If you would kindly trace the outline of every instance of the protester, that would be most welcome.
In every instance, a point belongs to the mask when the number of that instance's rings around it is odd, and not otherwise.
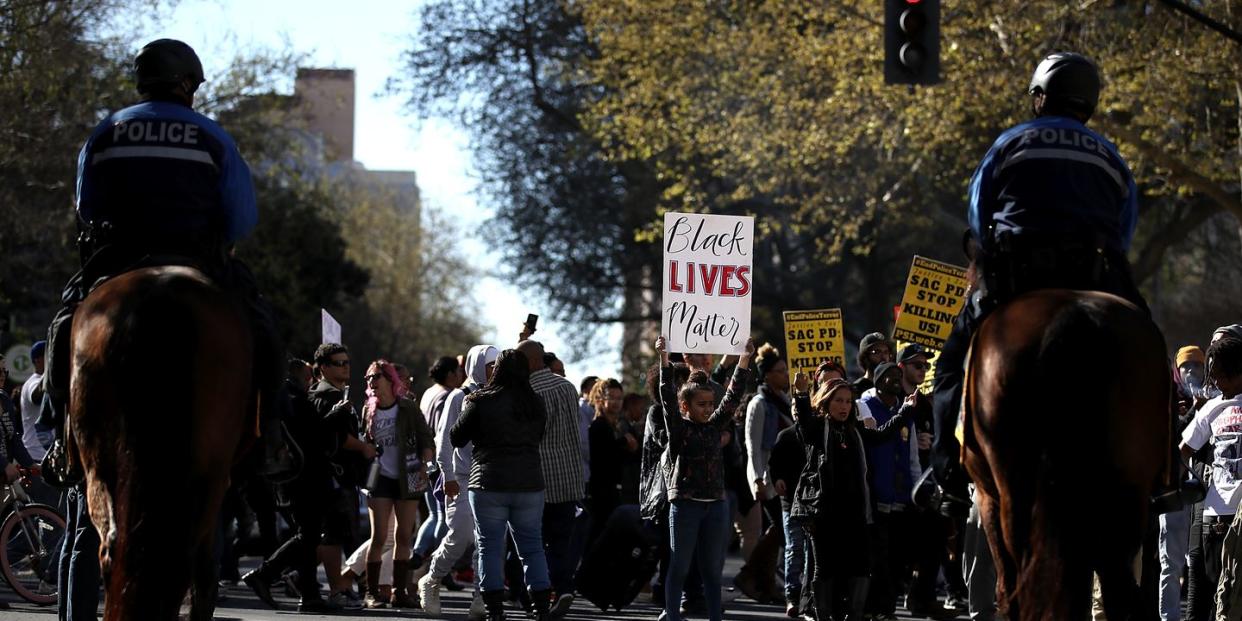
[[[434,384],[424,391],[419,401],[419,408],[434,436],[438,420],[443,414],[444,408],[452,391],[462,385],[465,379],[462,367],[454,356],[442,356],[427,371]],[[413,558],[429,561],[431,554],[445,535],[448,528],[445,516],[444,484],[439,467],[434,460],[429,463],[430,488],[425,494],[424,499],[428,508],[429,516],[420,527],[417,534]],[[426,562],[413,572],[415,581],[422,576],[417,574],[425,569]]]
[[[868,471],[864,441],[860,431],[861,427],[853,416],[853,397],[851,385],[842,378],[832,378],[818,386],[813,396],[808,393],[809,381],[805,374],[799,373],[795,379],[793,412],[797,420],[797,434],[805,447],[808,467],[803,470],[790,509],[791,518],[801,524],[809,544],[815,614],[817,619],[832,619],[834,605],[839,596],[846,596],[849,621],[861,621],[867,598],[870,565],[868,537],[863,536],[871,522],[871,503],[867,481]],[[892,420],[900,424],[900,416]]]
[[[729,423],[740,402],[739,397],[749,371],[749,355],[754,352],[753,340],[746,342],[746,356],[740,360],[721,404],[712,412],[713,394],[707,384],[707,376],[701,372],[692,375],[686,385],[675,393],[675,373],[669,365],[665,338],[660,337],[655,346],[661,357],[661,401],[668,438],[668,451],[671,470],[667,480],[671,550],[669,573],[666,579],[665,610],[668,620],[681,621],[679,601],[692,558],[697,558],[701,574],[709,621],[720,621],[722,617],[721,594],[721,578],[724,548],[721,544],[729,519],[724,490],[721,432]]]
[[[636,442],[632,448],[627,444],[627,449],[623,460],[621,486],[621,503],[635,505],[639,503],[639,480],[641,476],[642,449],[645,418],[648,408],[648,401],[643,395],[635,393],[627,393],[623,399],[621,415],[619,419],[619,428],[621,433],[635,438]]]
[[[556,601],[550,610],[551,617],[558,618],[568,613],[574,601],[574,574],[579,560],[574,553],[572,542],[578,503],[583,497],[583,484],[577,432],[576,390],[573,384],[544,366],[543,346],[536,341],[526,340],[519,344],[518,351],[526,355],[531,369],[530,382],[532,390],[539,396],[547,416],[545,432],[540,444],[541,471],[545,483],[542,534],[550,580]]]
[[[1159,590],[1159,613],[1161,621],[1178,621],[1181,617],[1181,578],[1187,565],[1192,507],[1188,506],[1159,515],[1158,554],[1160,565]],[[1206,357],[1202,349],[1196,346],[1186,346],[1179,349],[1175,357],[1175,373],[1178,401],[1181,406],[1176,428],[1178,439],[1193,419],[1196,404],[1200,405],[1204,386]],[[1188,581],[1193,580],[1193,576],[1187,576]]]
[[[454,564],[475,542],[475,516],[466,494],[460,493],[468,486],[473,464],[473,445],[469,443],[457,448],[451,442],[450,433],[460,416],[466,395],[475,392],[490,383],[500,351],[490,345],[478,345],[469,349],[462,367],[467,373],[466,383],[459,389],[451,392],[445,405],[443,415],[437,418],[435,427],[437,452],[436,460],[443,477],[448,531],[433,553],[427,574],[419,579],[418,588],[423,610],[433,616],[440,614],[440,581],[449,575]],[[482,619],[486,614],[481,594],[476,555],[470,554],[470,561],[476,572],[472,590],[474,594],[468,616],[472,621]]]
[[[649,408],[643,436],[641,477],[639,485],[640,515],[645,520],[650,520],[659,534],[659,560],[656,574],[651,585],[653,603],[661,609],[663,618],[667,616],[665,579],[669,572],[670,533],[668,517],[669,507],[666,478],[664,474],[668,458],[667,447],[668,437],[664,419],[664,412],[660,397],[661,365],[656,363],[649,371],[647,388],[652,404]],[[679,391],[690,375],[690,369],[684,364],[671,364],[671,374],[675,390]]]
[[[364,600],[366,608],[380,608],[390,604],[398,609],[416,607],[417,603],[409,594],[408,578],[411,567],[421,565],[422,559],[411,559],[412,533],[418,518],[418,497],[429,488],[425,463],[433,458],[434,444],[430,430],[414,402],[406,398],[406,391],[400,375],[391,363],[380,358],[369,366],[365,378],[367,387],[363,421],[366,439],[377,447],[378,476],[373,476],[368,482],[368,504],[371,526],[370,550],[367,559],[367,593]],[[393,553],[393,589],[391,603],[377,597],[382,556],[386,539],[389,535],[389,521],[396,514],[395,542]]]
[[[23,443],[27,451],[34,460],[41,461],[52,442],[54,435],[53,430],[37,423],[43,396],[42,381],[45,361],[46,341],[38,341],[30,348],[30,356],[35,370],[22,385],[19,402]]]
[[[785,539],[784,568],[784,592],[787,616],[796,619],[803,607],[803,581],[807,557],[805,553],[806,539],[803,529],[791,519],[792,503],[801,474],[807,463],[806,447],[799,436],[799,428],[795,425],[782,430],[778,435],[769,458],[769,468],[776,492],[781,502],[783,528]]]
[[[505,350],[497,361],[495,374],[489,384],[467,396],[461,416],[450,431],[451,443],[459,448],[473,442],[473,459],[469,482],[469,500],[476,519],[476,536],[484,601],[490,620],[504,619],[504,585],[503,568],[506,536],[510,528],[524,567],[524,574],[538,621],[548,618],[551,591],[541,531],[544,498],[539,446],[545,431],[546,417],[542,403],[531,387],[529,365],[526,355],[514,350]]]
[[[367,465],[376,455],[375,447],[359,438],[358,417],[346,394],[350,375],[351,361],[348,348],[338,343],[323,343],[315,350],[314,365],[321,379],[310,391],[309,397],[323,423],[325,432],[335,436],[334,451],[327,457],[334,476],[333,490],[323,500],[325,507],[325,524],[320,550],[320,556],[334,602],[351,607],[361,604],[349,581],[342,576],[342,547],[348,545],[351,549],[357,545],[356,520],[358,513],[358,488],[364,483]]]
[[[869,481],[873,506],[873,525],[871,529],[872,565],[868,612],[885,619],[894,615],[897,595],[906,577],[903,570],[911,560],[911,553],[917,546],[918,525],[913,511],[911,494],[914,483],[921,474],[918,458],[918,445],[913,422],[906,419],[896,435],[882,437],[865,435]],[[893,362],[883,362],[875,369],[876,393],[861,400],[882,429],[891,417],[897,416],[902,397],[902,370]]]
[[[636,438],[620,431],[620,418],[624,393],[620,381],[611,378],[597,380],[589,396],[596,413],[589,429],[592,477],[588,485],[592,518],[592,529],[587,544],[588,549],[601,532],[613,510],[620,505],[621,497],[620,491],[624,462],[628,450],[638,447]]]
[[[769,456],[779,431],[793,425],[788,393],[789,385],[788,367],[779,350],[768,343],[759,349],[756,363],[759,379],[758,394],[751,400],[746,410],[745,435],[748,480],[751,491],[764,514],[766,526],[762,536],[733,583],[746,595],[759,602],[783,602],[785,597],[775,582],[777,562],[784,545],[781,509],[768,470]]]
[[[865,392],[874,387],[876,377],[873,372],[882,363],[894,361],[894,346],[884,334],[876,332],[865,335],[860,343],[857,356],[858,365],[864,374],[853,383],[853,392],[857,399],[861,399]]]
[[[336,437],[324,429],[323,422],[310,401],[308,393],[310,370],[306,362],[294,359],[289,365],[284,394],[290,404],[286,426],[303,455],[303,465],[297,478],[280,486],[280,495],[287,500],[294,533],[255,569],[241,577],[243,582],[253,590],[262,602],[275,609],[278,605],[271,594],[270,586],[287,568],[296,571],[294,580],[299,596],[298,612],[318,614],[340,611],[348,602],[341,595],[327,602],[322,598],[317,577],[318,553],[325,517],[325,508],[321,500],[332,491],[332,474],[326,456],[336,449]]]
[[[1206,403],[1184,433],[1181,448],[1182,456],[1188,458],[1197,450],[1210,443],[1213,450],[1210,482],[1203,512],[1203,557],[1209,582],[1218,584],[1216,599],[1217,609],[1212,618],[1233,621],[1242,618],[1242,587],[1238,586],[1239,575],[1236,561],[1242,557],[1239,547],[1242,525],[1235,520],[1242,485],[1237,472],[1237,456],[1242,437],[1242,346],[1242,340],[1226,335],[1210,344],[1207,354],[1208,376],[1222,394]]]

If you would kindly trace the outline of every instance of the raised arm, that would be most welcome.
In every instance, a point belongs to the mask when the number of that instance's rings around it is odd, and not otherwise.
[[[750,377],[750,363],[755,349],[754,338],[748,340],[745,346],[745,354],[740,357],[721,403],[709,419],[709,423],[722,429],[731,421],[737,409],[740,405],[740,401]]]
[[[666,339],[662,336],[657,339],[655,347],[661,358],[660,377],[660,390],[661,406],[665,431],[668,439],[667,446],[670,450],[676,451],[683,429],[680,410],[678,405],[675,373],[673,367],[669,364]]]

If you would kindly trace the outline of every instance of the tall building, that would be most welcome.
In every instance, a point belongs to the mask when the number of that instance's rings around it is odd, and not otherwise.
[[[311,138],[317,144],[320,158],[331,174],[350,177],[391,195],[402,209],[418,214],[420,206],[420,195],[415,171],[396,170],[376,171],[368,170],[354,159],[356,82],[354,69],[298,68],[294,96]]]

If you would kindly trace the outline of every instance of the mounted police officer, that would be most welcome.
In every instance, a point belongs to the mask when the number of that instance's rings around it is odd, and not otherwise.
[[[954,433],[961,406],[965,359],[974,331],[990,311],[1022,293],[1038,289],[1057,288],[1104,291],[1125,298],[1147,313],[1149,309],[1134,283],[1127,257],[1137,223],[1137,188],[1132,174],[1114,144],[1085,126],[1097,107],[1101,83],[1097,67],[1088,57],[1064,51],[1047,56],[1037,66],[1028,89],[1035,118],[1004,131],[991,147],[974,174],[970,184],[968,251],[982,282],[963,307],[937,361],[933,400],[935,434],[932,455],[934,472],[943,492],[944,510],[956,513],[967,507],[966,477],[959,461],[960,447]]]
[[[255,346],[255,384],[260,391],[262,430],[267,459],[266,474],[276,475],[292,468],[280,431],[275,396],[284,373],[284,353],[267,303],[259,295],[251,272],[230,252],[233,244],[247,235],[258,221],[251,173],[231,137],[216,123],[192,109],[194,94],[204,79],[201,62],[190,46],[178,40],[159,39],[144,46],[134,60],[133,70],[141,102],[111,114],[95,128],[79,154],[76,201],[80,227],[81,270],[70,279],[62,295],[62,307],[50,325],[45,390],[48,397],[42,420],[62,430],[69,389],[70,328],[74,311],[97,282],[142,265],[185,264],[200,269],[224,289],[232,292],[250,316]]]

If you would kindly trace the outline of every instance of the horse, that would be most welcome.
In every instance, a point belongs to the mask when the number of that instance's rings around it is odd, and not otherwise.
[[[963,409],[963,463],[975,483],[982,521],[996,565],[998,602],[1010,621],[1063,621],[1089,618],[1094,575],[1098,576],[1105,614],[1112,621],[1132,619],[1140,598],[1133,565],[1148,525],[1151,490],[1161,478],[1170,476],[1171,447],[1170,379],[1163,336],[1145,312],[1121,298],[1102,292],[1053,289],[1029,292],[996,309],[979,327],[969,353]]]
[[[253,344],[249,324],[240,306],[199,270],[183,266],[140,267],[105,281],[88,294],[75,314],[71,334],[69,421],[72,450],[84,471],[89,514],[101,537],[100,558],[105,595],[105,621],[129,619],[177,619],[188,589],[192,587],[190,619],[211,619],[216,597],[214,546],[221,500],[230,484],[230,468],[253,440],[257,413],[251,377]]]

